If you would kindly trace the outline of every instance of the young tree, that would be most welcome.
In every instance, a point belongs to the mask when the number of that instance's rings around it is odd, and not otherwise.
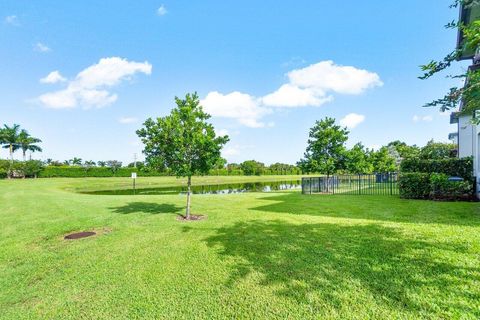
[[[221,156],[221,149],[229,140],[228,136],[217,136],[213,126],[206,121],[211,117],[201,108],[198,94],[186,94],[185,99],[175,98],[176,107],[172,109],[170,115],[155,119],[149,118],[144,122],[144,127],[137,131],[137,134],[145,145],[143,151],[146,156],[146,160],[149,165],[156,168],[168,168],[178,177],[187,177],[187,202],[185,219],[190,219],[191,187],[192,175],[206,175],[218,162]]]
[[[395,160],[396,159],[391,156],[388,148],[384,146],[377,151],[374,151],[371,155],[371,159],[373,166],[374,172],[379,173],[385,173],[392,172],[396,170],[396,165]]]
[[[307,149],[304,155],[304,159],[300,160],[298,164],[304,172],[318,172],[327,174],[327,178],[338,170],[343,168],[345,160],[346,151],[345,144],[348,139],[349,131],[335,124],[335,119],[328,117],[320,121],[316,121],[315,125],[310,129]]]
[[[35,144],[43,142],[39,139],[31,136],[26,130],[22,129],[19,135],[18,134],[17,144],[16,148],[21,149],[23,157],[23,161],[26,161],[26,155],[27,151],[34,152],[39,151],[37,152],[42,152],[42,148]]]
[[[346,156],[346,161],[345,165],[348,172],[358,174],[365,174],[372,173],[373,169],[373,165],[370,160],[370,151],[364,147],[362,143],[358,143],[353,146],[353,148],[347,151]]]

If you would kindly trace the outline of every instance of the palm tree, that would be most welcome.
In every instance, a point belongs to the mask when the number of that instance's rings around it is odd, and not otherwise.
[[[10,157],[10,159],[13,163],[13,154],[19,147],[18,142],[20,126],[21,125],[15,124],[14,125],[10,127],[4,124],[4,128],[2,130],[1,139],[0,137],[1,144],[4,144],[3,148],[8,149],[9,149]]]
[[[70,164],[73,166],[78,166],[82,165],[82,159],[80,158],[74,157],[73,159],[69,160]]]
[[[40,152],[43,150],[39,146],[34,143],[38,143],[43,142],[39,139],[31,136],[27,131],[22,129],[19,135],[18,134],[17,144],[16,148],[22,150],[23,156],[23,160],[26,161],[26,153],[27,151],[36,152],[36,151]]]

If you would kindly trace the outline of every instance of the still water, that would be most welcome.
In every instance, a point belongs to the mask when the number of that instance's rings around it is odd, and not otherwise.
[[[301,190],[301,180],[293,180],[291,181],[259,182],[249,183],[221,184],[192,186],[191,189],[193,194],[233,194],[251,192],[269,192],[287,190]],[[181,194],[186,193],[187,189],[184,185],[180,187],[141,188],[135,190],[135,194],[140,195],[176,194]],[[134,195],[134,189],[118,189],[116,190],[103,190],[91,192],[86,192],[87,194],[104,195]]]

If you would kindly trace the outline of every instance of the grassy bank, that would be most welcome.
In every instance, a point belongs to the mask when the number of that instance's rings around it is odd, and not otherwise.
[[[88,191],[130,187],[132,180],[123,178],[89,179],[44,179],[0,182],[0,319],[92,319],[160,319],[286,319],[335,318],[340,319],[417,318],[455,318],[474,319],[480,317],[480,211],[478,203],[451,203],[403,200],[387,196],[303,196],[297,192],[240,194],[234,195],[199,195],[193,197],[193,212],[209,216],[204,222],[182,223],[174,218],[184,210],[185,197],[177,195],[137,196],[99,196],[79,194],[73,191]],[[194,183],[219,183],[267,180],[273,177],[205,177],[194,179]],[[138,179],[139,186],[152,187],[183,183],[173,177]],[[63,241],[63,234],[94,229],[98,236],[74,241]],[[279,180],[287,180],[295,177],[279,176]]]

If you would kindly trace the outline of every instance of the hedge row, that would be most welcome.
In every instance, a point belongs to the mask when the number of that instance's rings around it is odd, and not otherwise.
[[[107,167],[92,167],[88,168],[75,166],[46,166],[39,172],[38,177],[42,178],[65,177],[75,178],[78,177],[130,177],[132,172],[137,172],[137,176],[155,176],[166,175],[161,173],[154,171],[139,170],[135,168],[119,168],[115,170],[111,168]]]
[[[399,189],[400,197],[408,199],[428,199],[430,195],[431,190],[430,185],[430,173],[402,173],[399,177]]]
[[[470,157],[460,159],[454,158],[450,159],[436,160],[423,160],[415,158],[411,159],[407,159],[403,160],[400,166],[400,172],[407,173],[415,172],[426,173],[442,173],[451,176],[461,177],[467,180],[471,180],[473,177],[473,159]]]
[[[473,158],[464,158],[462,159],[428,160],[412,159],[403,160],[401,164],[401,173],[399,177],[399,190],[401,198],[416,199],[456,200],[473,200],[475,192],[475,179],[473,176]],[[461,177],[465,181],[450,181],[449,177]]]
[[[415,173],[401,173],[399,179],[399,187],[400,197],[407,199],[422,199],[445,200],[474,200],[474,180],[454,181],[449,181],[449,175],[435,173],[431,174],[427,173]]]
[[[91,167],[89,168],[77,166],[46,166],[39,172],[38,177],[44,178],[65,177],[73,178],[80,177],[130,177],[132,172],[137,172],[138,177],[155,176],[167,176],[171,174],[168,172],[160,172],[152,170],[139,169],[128,167],[123,167],[116,170],[106,167]],[[239,169],[232,170],[222,169],[214,169],[209,172],[209,175],[232,176],[238,176],[245,175],[243,171]],[[296,174],[300,174],[302,172],[294,170],[279,172],[271,170],[263,170],[261,174],[266,175]],[[1,177],[1,171],[0,173],[0,179]]]

